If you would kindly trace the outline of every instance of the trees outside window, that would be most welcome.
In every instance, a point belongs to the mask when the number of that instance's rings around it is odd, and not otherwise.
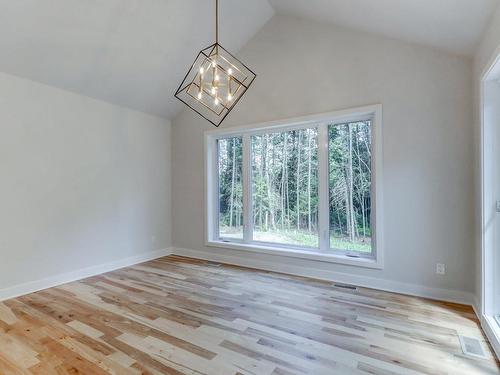
[[[253,249],[279,249],[314,253],[331,256],[370,258],[378,269],[384,260],[378,248],[382,245],[380,211],[375,211],[375,201],[382,202],[378,176],[381,172],[381,143],[376,142],[381,136],[379,105],[365,108],[351,116],[343,111],[337,120],[320,115],[317,122],[309,120],[302,123],[272,125],[265,127],[217,130],[207,133],[207,204],[208,244],[217,241],[251,245]]]
[[[218,147],[218,193],[219,211],[218,215],[219,219],[219,237],[230,239],[243,239],[243,192],[242,169],[242,162],[243,158],[242,151],[242,137],[233,137],[235,138],[219,139],[217,143]]]
[[[372,229],[371,224],[371,184],[372,176],[371,153],[371,121],[365,121],[330,125],[328,130],[329,146],[328,154],[329,168],[329,216],[330,248],[371,253],[372,249],[371,240]]]
[[[252,154],[253,237],[255,241],[290,244],[311,247],[318,247],[318,149],[317,128],[312,128],[251,136]]]

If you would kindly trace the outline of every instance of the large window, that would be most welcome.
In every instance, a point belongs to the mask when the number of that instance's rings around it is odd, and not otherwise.
[[[380,267],[382,263],[381,240],[381,215],[377,215],[376,204],[381,204],[381,192],[379,179],[381,174],[381,139],[380,106],[371,106],[348,112],[334,113],[293,120],[277,124],[206,132],[207,168],[207,241],[209,245],[236,247],[247,250],[288,252],[293,256],[319,258],[350,264],[362,263],[366,266]]]

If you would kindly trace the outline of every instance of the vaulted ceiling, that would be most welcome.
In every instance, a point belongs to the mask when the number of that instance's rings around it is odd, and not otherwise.
[[[198,51],[214,42],[214,1],[210,0],[0,0],[0,71],[19,76],[130,108],[171,119],[182,106],[173,95]],[[235,1],[221,1],[221,43],[232,50],[238,50],[273,16],[273,10],[267,0]]]
[[[183,107],[172,96],[198,50],[213,43],[213,0],[0,0],[0,71],[19,76],[109,102],[166,118],[171,118]],[[350,28],[426,45],[463,55],[472,55],[499,0],[221,0],[221,43],[236,52],[275,14],[292,15],[336,24]]]
[[[349,28],[434,47],[461,55],[472,55],[488,24],[491,16],[498,4],[499,0],[306,0],[269,0],[279,14],[285,14],[325,21]]]

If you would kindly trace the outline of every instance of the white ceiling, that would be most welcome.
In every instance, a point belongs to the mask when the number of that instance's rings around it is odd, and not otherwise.
[[[491,16],[500,0],[269,0],[271,4],[276,10],[278,14],[283,14],[309,18],[320,21],[325,21],[349,28],[434,47],[461,55],[472,55],[488,24]]]
[[[172,96],[198,51],[213,42],[213,0],[0,0],[0,71],[16,75],[137,110],[171,119],[183,106]],[[460,54],[472,54],[499,0],[221,0],[221,43],[232,51],[238,51],[275,13],[291,15],[330,22],[351,28],[427,45]]]
[[[214,1],[210,0],[0,0],[0,71],[16,75],[137,110],[171,119],[182,105],[172,96],[199,51],[214,42]],[[221,44],[231,50],[238,50],[271,18],[274,12],[267,0],[227,0],[221,2]]]

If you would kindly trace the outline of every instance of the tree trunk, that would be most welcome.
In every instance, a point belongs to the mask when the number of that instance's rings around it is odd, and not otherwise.
[[[233,218],[234,198],[235,178],[236,172],[235,174],[236,154],[236,140],[237,139],[233,138],[232,157],[232,180],[231,185],[230,206],[230,223],[229,225],[231,229],[233,225]]]
[[[289,186],[288,175],[289,177],[288,168],[288,152],[287,150],[285,161],[285,169],[286,183],[285,190],[286,210],[286,215],[287,229],[290,230],[290,205],[289,190]],[[288,136],[287,139],[288,141]]]
[[[266,169],[265,167],[266,180],[267,190],[267,194],[269,209],[269,215],[271,228],[274,230],[275,228],[274,206],[272,200],[271,184],[271,180],[269,172],[269,167],[268,165]],[[266,150],[269,143],[269,136],[267,133],[265,137],[266,141]],[[268,231],[268,223],[266,219],[266,228]],[[274,149],[273,151],[273,160],[274,158]]]
[[[285,229],[285,195],[286,173],[286,148],[287,138],[287,134],[285,131],[284,136],[283,157],[282,161],[282,165],[281,198],[281,228],[283,232]]]
[[[351,239],[351,212],[349,206],[349,193],[348,178],[347,173],[348,175],[348,171],[346,169],[346,180],[344,192],[345,192],[345,200],[346,220],[346,233]]]
[[[348,192],[350,219],[350,240],[353,241],[355,236],[355,215],[353,201],[353,172],[352,153],[353,149],[352,144],[352,124],[348,124],[349,132],[349,137],[348,160]]]
[[[297,228],[298,232],[300,229],[300,169],[301,147],[301,130],[298,130],[298,142],[297,146],[298,150],[297,164],[296,175],[296,211]]]
[[[311,181],[312,163],[312,159],[311,140],[312,138],[310,129],[309,131],[308,129],[308,228],[309,232],[312,232],[311,213]]]
[[[358,197],[361,208],[362,214],[363,237],[366,237],[366,222],[365,215],[366,217],[365,200],[365,180],[363,170],[363,164],[360,153],[359,144],[358,138],[356,136],[356,151],[358,163],[358,171],[360,178],[360,187],[358,190]]]
[[[261,150],[260,171],[260,180],[261,184],[264,179],[264,169],[265,165],[266,151],[264,147],[264,140],[262,136],[261,138]],[[263,197],[261,191],[259,191],[259,222],[261,230],[262,230],[263,226]]]

